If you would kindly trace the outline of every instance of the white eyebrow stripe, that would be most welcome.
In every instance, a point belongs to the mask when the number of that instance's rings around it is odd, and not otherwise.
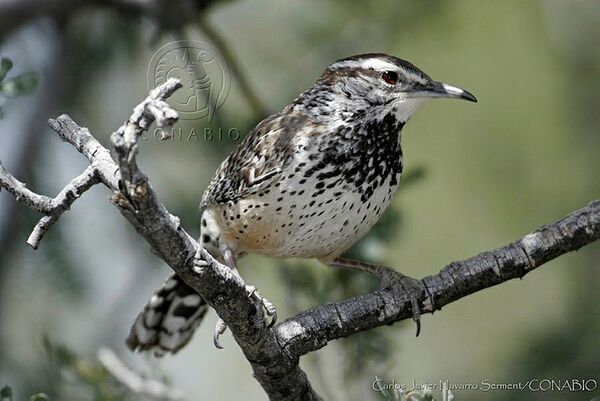
[[[362,68],[378,70],[396,70],[399,68],[394,64],[380,59],[374,58],[368,58],[370,59],[348,60],[342,61],[332,64],[330,68],[332,69],[349,68]]]

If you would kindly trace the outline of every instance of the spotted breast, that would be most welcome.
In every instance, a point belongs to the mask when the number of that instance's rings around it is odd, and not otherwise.
[[[305,115],[291,113],[287,111],[260,125],[246,139],[235,152],[223,162],[203,198],[202,230],[201,243],[218,256],[225,247],[238,255],[254,253],[275,257],[291,257],[316,258],[327,262],[338,256],[366,233],[378,219],[389,203],[397,187],[402,167],[402,155],[399,132],[403,125],[390,113],[380,119],[347,121],[334,127],[309,121]]]

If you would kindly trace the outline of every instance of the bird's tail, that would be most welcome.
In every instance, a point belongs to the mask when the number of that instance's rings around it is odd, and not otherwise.
[[[142,312],[138,315],[126,341],[127,346],[133,351],[152,351],[155,356],[162,356],[168,353],[174,354],[188,343],[208,310],[208,305],[195,291],[184,283],[176,274],[172,274],[154,294]]]

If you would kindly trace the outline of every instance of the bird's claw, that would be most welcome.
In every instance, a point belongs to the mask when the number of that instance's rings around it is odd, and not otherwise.
[[[272,327],[276,323],[277,319],[277,312],[275,307],[272,302],[270,302],[267,298],[263,297],[257,289],[253,286],[248,286],[247,284],[246,289],[249,297],[256,299],[261,305],[264,308],[266,315],[270,317],[271,319],[267,326],[268,328]]]
[[[209,266],[209,262],[203,259],[201,254],[199,250],[195,255],[193,261],[193,270],[197,273],[201,273],[203,269]]]
[[[270,322],[267,325],[268,328],[272,327],[276,323],[277,319],[277,312],[275,307],[269,300],[262,296],[254,286],[246,286],[246,291],[249,298],[253,298],[257,300],[261,305],[264,309],[266,314],[271,318]],[[221,334],[222,334],[226,331],[227,327],[224,321],[220,318],[218,318],[215,328],[213,336],[213,342],[215,347],[219,349],[223,349],[224,348],[220,343],[219,339]]]
[[[213,340],[214,346],[218,349],[223,349],[224,347],[220,344],[219,339],[220,335],[224,333],[226,331],[227,327],[223,320],[219,317],[215,326],[215,328],[213,336]]]
[[[421,329],[421,325],[420,316],[421,318],[420,301],[426,292],[424,286],[421,281],[402,274],[396,271],[393,271],[393,277],[390,277],[382,281],[382,286],[388,287],[399,287],[409,300],[411,305],[412,319],[416,324],[416,336],[419,336]]]

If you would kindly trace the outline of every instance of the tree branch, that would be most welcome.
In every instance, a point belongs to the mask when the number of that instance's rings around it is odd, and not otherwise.
[[[40,195],[28,189],[25,184],[21,182],[7,172],[0,162],[0,187],[6,188],[18,201],[35,210],[47,214],[41,218],[34,228],[27,241],[29,245],[36,249],[44,235],[49,229],[72,204],[79,196],[100,181],[99,180],[94,169],[91,165],[81,174],[64,187],[55,198],[50,198],[46,196]]]
[[[32,232],[28,238],[27,243],[36,250],[40,242],[45,234],[54,223],[58,221],[59,217],[68,209],[78,197],[94,185],[100,182],[93,167],[89,166],[83,173],[74,179],[52,200],[53,206],[52,210],[45,216],[41,218],[34,228]]]
[[[30,190],[26,186],[26,184],[21,182],[7,172],[0,162],[0,186],[9,191],[15,198],[19,202],[30,208],[43,213],[48,213],[52,211],[53,199],[36,193]]]
[[[438,274],[425,277],[421,280],[426,292],[421,299],[421,313],[432,313],[450,303],[476,292],[502,283],[515,278],[521,278],[534,269],[564,254],[578,249],[600,239],[600,201],[596,200],[556,222],[543,226],[515,242],[504,247],[482,253],[466,260],[453,262],[444,267]],[[412,318],[410,299],[392,289],[384,289],[372,293],[359,296],[338,303],[315,307],[288,319],[275,327],[278,340],[289,355],[300,356],[323,347],[331,340],[349,336],[358,332]]]
[[[170,214],[159,201],[147,178],[138,168],[135,158],[141,133],[155,120],[161,126],[169,126],[178,116],[164,101],[181,85],[176,81],[172,79],[151,92],[150,96],[134,109],[134,113],[111,137],[114,158],[85,128],[80,127],[65,114],[48,123],[63,140],[71,144],[90,161],[90,167],[53,199],[31,192],[4,169],[0,167],[0,185],[10,191],[17,199],[31,208],[46,213],[64,212],[81,192],[93,185],[93,177],[114,192],[111,201],[136,230],[151,246],[152,251],[162,259],[223,318],[253,369],[255,377],[272,400],[320,400],[304,373],[299,367],[299,356],[323,347],[331,340],[352,335],[357,332],[392,323],[411,317],[410,302],[404,295],[391,289],[380,290],[335,304],[320,306],[301,313],[270,329],[266,327],[262,308],[246,295],[244,283],[225,266],[214,259],[181,227],[178,218]],[[443,268],[439,274],[422,278],[424,289],[420,304],[423,313],[430,313],[447,304],[477,291],[523,275],[550,260],[594,241],[600,237],[600,201],[596,201],[557,222],[543,227],[508,246],[484,253],[462,262],[454,262]],[[68,203],[62,210],[56,206]],[[194,263],[195,257],[204,263]]]

